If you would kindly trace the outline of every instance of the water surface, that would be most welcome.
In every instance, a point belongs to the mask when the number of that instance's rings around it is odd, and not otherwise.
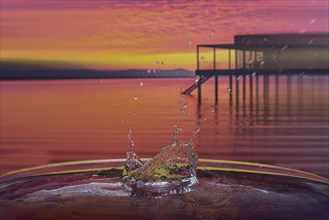
[[[328,177],[328,146],[329,118],[328,114],[329,80],[328,76],[310,76],[306,75],[286,76],[279,76],[244,78],[233,78],[240,85],[233,84],[231,97],[228,91],[228,78],[222,76],[219,80],[219,101],[217,107],[214,103],[214,88],[211,80],[203,86],[202,105],[198,105],[195,91],[191,96],[182,97],[180,92],[188,83],[193,83],[194,79],[115,79],[28,81],[1,81],[1,153],[0,157],[1,173],[25,167],[56,162],[110,158],[123,158],[128,148],[127,141],[127,130],[133,126],[135,147],[141,157],[152,157],[164,147],[170,143],[173,126],[178,123],[184,130],[180,138],[186,138],[199,126],[201,130],[196,140],[196,150],[201,158],[225,159],[255,162],[284,166],[303,170]]]

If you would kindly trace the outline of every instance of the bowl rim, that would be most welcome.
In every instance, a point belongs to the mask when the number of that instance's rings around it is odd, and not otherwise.
[[[123,158],[118,159],[105,159],[89,160],[73,161],[54,163],[43,165],[39,165],[11,171],[0,175],[0,183],[13,179],[26,177],[33,176],[40,176],[62,174],[68,174],[89,172],[96,171],[104,171],[109,170],[114,168],[123,169],[125,160],[127,160]],[[293,177],[310,180],[327,184],[329,184],[329,179],[315,174],[300,170],[279,166],[252,162],[238,161],[229,160],[211,159],[207,159],[200,158],[198,161],[198,165],[197,169],[202,170],[213,170],[225,172],[239,172],[259,174],[268,175],[275,175],[280,176]],[[22,175],[15,178],[16,175],[27,173],[48,168],[53,168],[69,166],[75,166],[93,164],[118,163],[122,161],[122,166],[93,167],[95,168],[76,169],[48,172],[26,175]],[[153,158],[141,158],[142,161],[147,161]],[[215,165],[215,164],[223,166],[209,166],[210,164]]]

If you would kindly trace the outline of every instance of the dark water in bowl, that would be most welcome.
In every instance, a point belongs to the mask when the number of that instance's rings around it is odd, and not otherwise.
[[[165,185],[154,187],[139,187],[137,193],[132,194],[121,181],[122,167],[122,161],[97,161],[74,164],[67,164],[41,167],[12,174],[1,178],[0,187],[0,196],[2,219],[329,219],[329,183],[327,179],[312,174],[289,169],[257,164],[243,163],[228,161],[200,160],[197,172],[198,182],[192,185],[179,184],[174,186],[170,185]]]
[[[189,135],[198,125],[201,129],[196,141],[196,150],[201,158],[223,159],[255,162],[279,165],[303,170],[328,177],[329,173],[328,157],[329,109],[329,77],[324,75],[320,76],[299,75],[291,76],[282,75],[265,78],[261,76],[253,78],[253,84],[251,88],[248,77],[244,86],[243,77],[239,77],[239,86],[233,86],[231,101],[228,92],[228,78],[219,77],[219,99],[218,106],[214,106],[213,81],[209,81],[203,86],[202,105],[198,109],[196,93],[181,99],[180,88],[193,83],[194,79],[115,79],[91,80],[20,81],[1,81],[0,130],[1,141],[0,168],[2,173],[31,166],[56,162],[112,158],[122,158],[127,149],[127,129],[133,126],[135,144],[141,157],[152,157],[170,142],[170,136],[174,124],[179,124],[184,130],[183,135]],[[179,111],[187,103],[187,115]]]

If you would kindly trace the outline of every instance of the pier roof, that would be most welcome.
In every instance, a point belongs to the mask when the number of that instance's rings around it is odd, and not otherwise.
[[[230,49],[247,50],[267,49],[280,49],[284,50],[290,48],[321,48],[328,47],[328,45],[316,45],[308,44],[306,45],[302,44],[298,45],[280,44],[271,44],[261,45],[251,44],[253,45],[247,44],[201,44],[196,46],[206,48]]]

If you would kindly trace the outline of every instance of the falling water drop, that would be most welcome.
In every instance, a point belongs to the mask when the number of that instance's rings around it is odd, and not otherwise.
[[[144,85],[142,81],[140,83],[140,87],[144,87],[142,86]]]
[[[134,97],[135,102],[136,101],[138,100],[138,96],[136,94]]]
[[[179,125],[175,124],[174,127],[174,132],[172,134],[172,145],[175,146],[179,144],[179,141],[177,139],[177,134],[183,132],[183,130],[180,126],[179,128]]]
[[[288,47],[288,45],[284,45],[281,49],[281,51],[285,51]]]
[[[311,21],[310,19],[310,24],[314,24],[316,21],[316,19],[312,19]]]
[[[232,94],[232,90],[229,86],[227,89],[227,92],[228,94]]]
[[[308,43],[308,44],[312,44],[313,43],[315,39],[313,37]]]
[[[180,108],[180,112],[184,114],[188,114],[187,107],[187,103],[184,103],[182,107]]]
[[[121,124],[125,124],[126,122],[126,120],[124,118],[121,122],[123,123]]]
[[[211,107],[210,110],[212,113],[215,112],[215,108],[213,107]]]
[[[199,76],[196,76],[194,81],[195,83],[195,84],[199,82],[200,78]]]
[[[192,45],[192,41],[193,40],[189,39],[187,47],[189,47],[189,49]]]

